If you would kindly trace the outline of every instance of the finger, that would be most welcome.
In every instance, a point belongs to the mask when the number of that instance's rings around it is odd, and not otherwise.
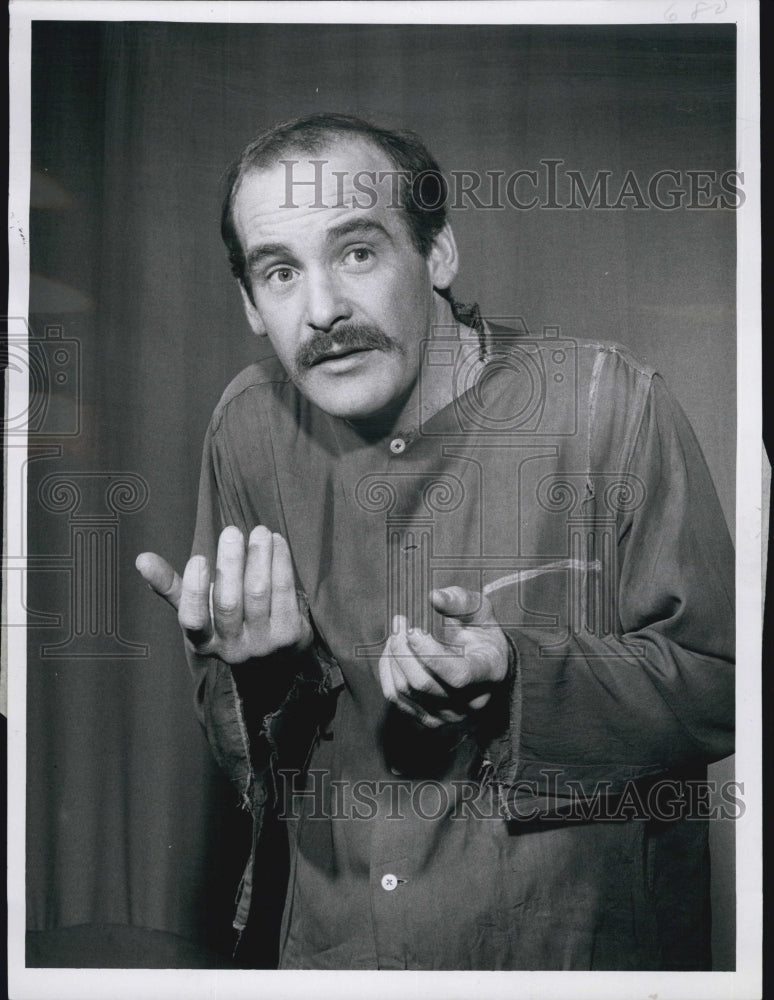
[[[395,659],[387,658],[385,669],[387,673],[386,686],[394,692],[394,697],[389,699],[401,711],[417,720],[421,724],[429,728],[437,728],[445,721],[457,721],[458,717],[446,719],[441,718],[441,713],[435,713],[428,710],[425,706],[411,698],[408,694],[401,691],[399,686],[402,682],[402,677],[396,667]]]
[[[488,597],[474,591],[470,591],[456,586],[431,592],[430,599],[435,609],[444,616],[443,625],[443,639],[449,645],[465,644],[465,630],[470,626],[486,629],[491,627],[500,630]]]
[[[177,610],[180,600],[182,588],[182,582],[180,577],[170,564],[159,555],[149,552],[139,554],[134,565],[151,588]]]
[[[295,583],[295,577],[288,544],[280,534],[274,533],[272,537],[273,545],[271,568],[271,618],[272,630],[277,629],[281,634],[295,629],[299,614]]]
[[[450,688],[455,690],[461,688],[475,679],[471,674],[471,667],[462,645],[455,646],[441,644],[431,634],[418,630],[413,630],[407,634],[407,644],[410,651],[432,677],[435,687],[432,693],[448,696]]]
[[[491,690],[491,684],[501,681],[507,672],[507,652],[500,650],[497,643],[479,635],[487,626],[458,626],[459,637],[468,632],[464,644],[454,645],[438,644],[432,636],[409,634],[409,640],[417,655],[442,686],[448,698],[457,706],[463,704],[470,708],[479,709],[488,699],[488,695],[482,699],[482,695]],[[441,655],[435,655],[435,649],[441,649]]]
[[[380,673],[384,695],[404,712],[410,715],[429,728],[435,728],[449,721],[458,721],[461,717],[454,713],[428,709],[422,699],[426,697],[432,698],[439,695],[447,701],[443,690],[415,659],[408,646],[406,639],[408,628],[405,616],[396,616],[393,620],[393,634],[388,642],[380,662]]]
[[[452,713],[442,711],[437,713],[429,711],[426,707],[398,691],[396,705],[401,711],[410,716],[427,728],[437,728],[446,722],[459,720],[462,716],[457,716]],[[394,662],[391,667],[394,674]]]
[[[209,586],[210,576],[207,561],[204,556],[194,556],[188,562],[183,574],[181,595],[178,610],[178,618],[186,636],[195,646],[201,646],[212,637],[212,628],[209,603]]]
[[[397,669],[405,679],[405,685],[399,685],[399,690],[413,698],[447,698],[447,692],[433,675],[433,658],[442,656],[447,651],[430,636],[424,635],[421,641],[419,631],[406,629],[400,632],[394,637],[393,650],[393,659]],[[417,654],[418,647],[422,649],[422,655]]]
[[[455,586],[440,590],[433,590],[429,595],[434,608],[441,614],[467,624],[483,624],[494,620],[491,605],[487,597],[478,592]]]
[[[407,646],[406,634],[408,630],[408,623],[406,617],[402,615],[393,616],[391,635],[384,652],[388,654],[387,663],[392,679],[392,684],[398,698],[405,696],[409,690],[409,684],[402,666],[403,661],[414,656]]]
[[[395,669],[395,662],[394,658],[396,643],[396,635],[393,633],[386,644],[378,663],[378,671],[383,694],[386,699],[397,707],[412,714],[417,714],[415,706],[407,705],[405,698],[398,689],[396,682],[399,676]],[[393,628],[399,619],[395,618]],[[400,681],[403,682],[404,678],[400,674]]]
[[[392,638],[390,638],[387,643],[380,657],[378,664],[378,673],[383,695],[391,703],[397,705],[399,700],[390,664]]]
[[[213,626],[216,633],[225,638],[236,638],[241,634],[243,627],[243,596],[245,553],[244,539],[240,530],[234,526],[227,526],[221,533],[218,544],[215,579],[213,594]]]
[[[419,630],[414,630],[407,633],[407,640],[409,647],[432,674],[443,692],[445,704],[436,713],[446,721],[458,721],[470,710],[477,711],[487,703],[491,694],[488,678],[491,672],[487,651],[460,647],[457,653],[453,647],[441,644],[430,635]],[[481,678],[487,679],[485,684],[481,682]]]
[[[252,631],[264,631],[268,629],[271,609],[271,583],[273,542],[272,533],[262,524],[252,530],[249,537],[244,577],[244,594],[243,598],[245,623]]]

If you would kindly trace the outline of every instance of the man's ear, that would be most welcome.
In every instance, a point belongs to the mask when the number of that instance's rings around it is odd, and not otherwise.
[[[451,285],[458,272],[458,255],[455,239],[450,226],[447,222],[435,239],[428,258],[428,268],[433,287],[441,289],[446,289]]]
[[[258,312],[244,284],[240,281],[239,286],[242,297],[243,305],[247,320],[254,334],[258,336],[266,336],[266,331]]]

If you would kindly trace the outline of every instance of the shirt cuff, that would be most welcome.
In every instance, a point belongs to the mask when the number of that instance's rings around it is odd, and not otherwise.
[[[644,767],[640,765],[594,761],[535,760],[525,756],[522,737],[522,720],[530,705],[524,705],[525,671],[539,668],[539,647],[537,641],[521,629],[504,630],[510,650],[508,676],[482,713],[483,717],[477,733],[482,756],[481,780],[499,787],[501,802],[510,802],[520,808],[522,803],[538,803],[549,813],[561,813],[566,804],[602,793],[606,795],[620,795],[630,782],[663,772],[662,766]],[[542,726],[551,727],[552,719],[542,719]]]

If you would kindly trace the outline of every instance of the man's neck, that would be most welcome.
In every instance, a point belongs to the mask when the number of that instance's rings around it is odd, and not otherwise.
[[[434,292],[434,317],[429,337],[438,339],[440,348],[448,353],[450,364],[426,364],[427,352],[425,344],[418,344],[416,349],[422,351],[417,382],[406,400],[398,403],[393,411],[389,411],[362,422],[350,422],[364,439],[375,441],[388,436],[410,439],[432,417],[450,404],[462,390],[455,376],[461,347],[472,342],[478,350],[478,333],[455,318],[450,303]]]

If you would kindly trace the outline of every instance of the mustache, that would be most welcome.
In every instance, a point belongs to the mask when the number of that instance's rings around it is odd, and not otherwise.
[[[402,350],[401,346],[393,340],[378,327],[360,323],[344,323],[330,331],[317,331],[307,343],[298,350],[295,359],[296,372],[303,372],[309,369],[319,360],[331,352],[334,346],[350,350],[361,349],[372,349],[385,351]]]

